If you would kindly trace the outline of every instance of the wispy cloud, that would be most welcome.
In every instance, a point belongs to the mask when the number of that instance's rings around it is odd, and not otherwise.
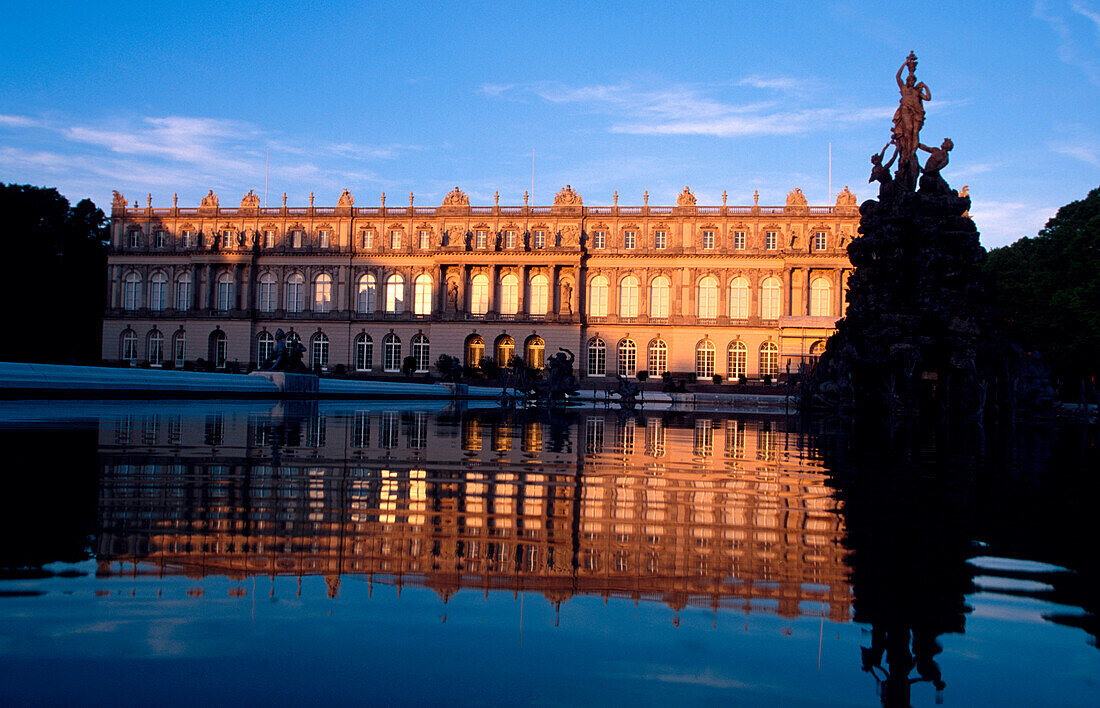
[[[982,236],[982,243],[989,248],[1007,245],[1022,237],[1035,235],[1057,211],[1057,207],[1018,202],[992,201],[982,199],[980,194],[976,195],[972,194],[973,204],[970,214]]]
[[[1047,24],[1057,37],[1057,54],[1062,63],[1079,68],[1094,86],[1100,87],[1100,61],[1097,50],[1100,49],[1100,13],[1079,0],[1073,0],[1067,3],[1039,0],[1034,6],[1033,15]],[[1095,37],[1087,36],[1094,33]]]
[[[828,106],[810,107],[792,111],[784,108],[776,100],[735,102],[716,98],[707,88],[688,85],[643,89],[626,83],[605,85],[572,86],[542,83],[529,85],[483,86],[482,92],[494,98],[528,94],[554,104],[577,104],[590,111],[615,117],[606,128],[611,133],[650,135],[707,135],[719,137],[734,137],[784,135],[807,133],[840,125],[889,118],[894,107]],[[803,83],[794,78],[752,76],[741,80],[737,85],[780,91],[797,91]]]
[[[0,114],[0,126],[14,128],[26,128],[37,127],[40,123],[35,119],[27,116]]]

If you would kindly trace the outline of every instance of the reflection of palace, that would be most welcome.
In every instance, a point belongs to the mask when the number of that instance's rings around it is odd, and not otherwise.
[[[831,206],[809,206],[800,189],[792,190],[783,206],[701,206],[686,187],[672,207],[631,206],[583,206],[581,196],[566,186],[549,206],[476,206],[457,188],[437,207],[393,205],[359,206],[346,190],[335,207],[263,207],[251,191],[237,207],[223,207],[212,192],[198,208],[131,206],[117,192],[111,215],[110,287],[103,334],[103,358],[158,366],[205,359],[221,367],[236,361],[242,367],[265,359],[282,327],[305,345],[307,364],[327,370],[339,364],[350,371],[397,372],[408,355],[426,372],[441,353],[451,354],[474,366],[486,355],[506,364],[515,354],[537,368],[561,346],[575,351],[582,376],[693,371],[703,378],[776,375],[818,353],[842,311],[850,263],[845,249],[858,230],[856,198],[846,187]]]
[[[661,417],[622,418],[597,412],[561,420],[532,413],[475,413],[449,419],[418,413],[362,413],[340,416],[316,416],[273,427],[268,419],[210,417],[196,426],[170,416],[124,418],[101,432],[100,573],[133,572],[120,564],[138,563],[138,572],[246,575],[326,575],[334,593],[341,575],[370,576],[376,581],[425,585],[448,597],[460,588],[535,590],[556,602],[582,593],[659,600],[677,608],[689,605],[769,610],[784,616],[823,615],[846,622],[851,601],[841,543],[844,528],[818,462],[792,447],[776,423],[696,416],[672,422]]]

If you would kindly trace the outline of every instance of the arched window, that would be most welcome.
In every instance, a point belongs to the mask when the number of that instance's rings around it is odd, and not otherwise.
[[[471,285],[470,313],[476,316],[482,316],[487,313],[489,305],[489,280],[487,276],[483,274],[477,274],[472,278]]]
[[[747,375],[747,347],[743,341],[735,340],[729,344],[727,359],[727,375],[730,380],[738,379],[739,377]]]
[[[371,370],[373,357],[373,341],[369,334],[362,333],[356,337],[354,344],[354,366],[357,371],[366,371]]]
[[[319,368],[323,370],[327,369],[329,358],[329,338],[322,332],[318,332],[313,337],[311,341],[311,364],[314,369]]]
[[[699,319],[713,319],[717,318],[718,285],[717,279],[712,276],[706,276],[699,281],[697,295],[697,315]]]
[[[357,300],[357,311],[361,314],[373,314],[376,309],[377,289],[375,276],[372,274],[364,274],[358,279]]]
[[[714,376],[715,356],[715,346],[711,340],[706,339],[699,342],[696,349],[696,372],[697,378],[702,379],[710,378]]]
[[[662,339],[656,339],[650,342],[648,352],[648,372],[650,377],[660,377],[667,370],[668,350],[667,344]]]
[[[780,312],[780,296],[781,288],[778,278],[772,277],[768,277],[761,283],[761,318],[767,320],[774,320],[778,319]]]
[[[593,278],[590,282],[589,305],[589,316],[594,317],[606,317],[608,309],[608,281],[604,276],[598,275]]]
[[[428,372],[430,365],[430,344],[428,339],[423,333],[419,333],[412,338],[412,355],[416,361],[416,372],[420,373],[424,373]]]
[[[332,277],[326,273],[322,273],[315,279],[314,286],[313,312],[318,313],[328,313],[332,307]]]
[[[304,277],[299,273],[293,273],[288,277],[286,285],[286,296],[284,302],[284,309],[289,313],[299,313],[303,311],[304,303]]]
[[[135,272],[130,272],[125,275],[123,280],[122,301],[122,307],[124,310],[133,311],[138,309],[140,304],[141,276]]]
[[[775,342],[767,341],[761,345],[759,352],[760,364],[760,376],[771,376],[773,379],[779,375],[779,354],[778,347]]]
[[[121,360],[128,362],[135,362],[138,356],[137,351],[137,342],[136,333],[130,329],[126,329],[121,336]]]
[[[524,353],[527,367],[533,369],[538,370],[544,368],[545,364],[545,343],[543,339],[536,335],[532,335],[525,340]]]
[[[831,283],[826,277],[817,277],[812,280],[810,286],[810,316],[832,316],[832,308]]]
[[[514,358],[515,346],[514,339],[508,335],[503,335],[498,337],[495,343],[495,357],[498,367],[504,368],[508,368],[512,366],[512,359]]]
[[[401,275],[396,273],[390,275],[387,279],[385,285],[385,312],[388,314],[399,314],[404,312],[404,304],[405,300],[404,287],[404,280]]]
[[[152,365],[159,366],[163,363],[164,336],[159,330],[154,329],[148,334],[147,349],[147,360]]]
[[[730,282],[729,299],[729,318],[743,320],[748,319],[749,315],[750,288],[748,279],[742,277],[736,277]]]
[[[465,366],[472,368],[480,368],[482,360],[485,354],[485,343],[483,337],[474,333],[466,339],[465,346]]]
[[[587,351],[588,357],[587,376],[604,376],[606,368],[606,346],[603,340],[599,338],[595,338],[589,342]]]
[[[264,272],[258,280],[258,303],[260,312],[273,312],[276,308],[276,300],[277,280],[275,275],[269,272]]]
[[[275,337],[269,332],[265,331],[260,333],[257,339],[257,366],[262,366],[266,360],[270,357],[275,345]]]
[[[426,316],[431,315],[432,311],[433,281],[431,276],[427,274],[421,274],[414,279],[414,314],[420,316]]]
[[[823,340],[818,340],[812,344],[809,350],[810,356],[815,357],[819,357],[825,352],[826,348],[826,342]]]
[[[168,279],[165,273],[158,271],[153,274],[150,279],[148,305],[150,310],[157,311],[162,311],[166,308],[167,286]]]
[[[208,346],[208,358],[218,368],[225,368],[227,360],[227,337],[224,331],[220,330],[215,330],[209,335]]]
[[[627,276],[621,280],[619,290],[619,313],[620,317],[633,318],[638,316],[639,308],[639,282],[637,278],[633,276]]]
[[[624,376],[631,376],[635,375],[637,368],[637,348],[635,342],[630,339],[624,339],[619,342],[617,351],[618,365],[618,374]]]
[[[175,309],[179,311],[187,311],[191,309],[193,304],[192,289],[192,277],[190,273],[184,273],[179,276],[176,281],[175,300]]]
[[[547,276],[540,274],[533,277],[530,284],[531,292],[530,299],[528,303],[528,311],[530,315],[543,316],[548,312],[549,290],[549,282]]]
[[[519,281],[516,275],[509,273],[502,278],[501,283],[501,293],[500,314],[505,315],[514,315],[518,313],[519,285]]]
[[[184,364],[186,356],[186,333],[181,329],[176,332],[173,341],[173,360],[177,368],[182,368]]]
[[[286,334],[286,344],[289,348],[292,345],[297,345],[301,344],[301,339],[299,335],[292,330]]]
[[[383,341],[383,367],[385,372],[396,372],[400,371],[402,361],[401,348],[401,340],[395,334],[391,333],[386,335]]]
[[[664,276],[657,276],[651,283],[650,288],[649,317],[655,319],[665,319],[669,317],[670,301],[670,282],[668,278]]]
[[[223,312],[227,312],[233,309],[234,281],[233,274],[228,271],[219,274],[216,287],[217,301],[217,309]]]

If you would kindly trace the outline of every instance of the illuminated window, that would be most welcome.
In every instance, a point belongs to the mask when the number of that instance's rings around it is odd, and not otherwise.
[[[331,310],[332,302],[332,277],[327,274],[321,274],[315,279],[314,290],[313,311],[316,313],[327,313]]]
[[[404,278],[399,274],[392,274],[386,279],[385,290],[385,312],[389,314],[399,314],[404,312]]]
[[[275,247],[275,243],[276,233],[274,230],[264,230],[264,236],[263,245],[265,249],[271,249]]]
[[[606,346],[603,340],[599,338],[595,338],[589,342],[587,353],[588,357],[587,375],[592,376],[604,376],[606,368]]]
[[[832,304],[831,283],[826,277],[819,277],[812,280],[810,287],[810,315],[815,316],[832,316]]]
[[[603,276],[595,276],[590,282],[589,305],[589,315],[592,317],[605,317],[607,314],[608,300],[608,280]]]
[[[544,368],[545,364],[545,342],[540,336],[532,335],[525,341],[524,353],[527,367],[536,370]]]
[[[661,339],[656,339],[650,342],[648,352],[648,372],[651,377],[660,377],[667,370],[668,348],[667,344]]]
[[[358,279],[357,300],[357,311],[361,314],[373,314],[377,307],[376,303],[377,293],[376,280],[373,274],[364,274]]]
[[[472,335],[466,339],[465,352],[465,365],[472,368],[480,368],[482,359],[484,358],[485,344],[483,337],[479,335]]]
[[[295,249],[299,249],[302,247],[303,237],[303,232],[300,230],[295,230],[291,232],[291,247]]]
[[[420,316],[427,316],[431,314],[432,309],[433,282],[430,275],[424,274],[420,274],[414,281],[414,314]]]
[[[727,374],[729,379],[736,379],[747,374],[747,347],[744,342],[738,340],[731,343],[728,349]]]
[[[670,283],[668,278],[664,276],[658,276],[651,282],[650,291],[649,316],[655,319],[666,319],[669,315],[670,289]]]
[[[511,367],[514,356],[515,348],[515,343],[513,338],[507,335],[503,335],[497,339],[495,346],[495,357],[497,365],[502,368]]]
[[[717,279],[712,276],[706,276],[699,283],[697,293],[698,297],[697,308],[697,316],[701,319],[715,319],[717,316],[718,284]]]
[[[639,283],[637,278],[633,276],[627,276],[620,282],[619,299],[619,313],[620,317],[633,318],[638,316],[639,306]]]
[[[470,308],[471,314],[478,316],[483,316],[488,312],[489,302],[489,278],[484,274],[476,274],[471,281],[471,299]]]
[[[618,374],[624,376],[631,376],[635,375],[637,368],[637,348],[633,340],[628,339],[624,339],[619,342],[617,354],[618,356]]]
[[[761,346],[759,351],[760,367],[760,376],[771,376],[773,379],[779,375],[779,356],[778,347],[773,341],[766,341]]]
[[[780,312],[780,297],[781,289],[779,280],[774,277],[767,277],[761,285],[761,318],[767,320],[774,320],[778,319]]]
[[[513,316],[518,312],[519,281],[516,275],[509,273],[502,278],[501,283],[501,300],[499,310],[502,315]]]
[[[737,277],[732,280],[730,284],[729,299],[729,318],[746,320],[749,316],[749,306],[750,296],[749,281],[743,277]]]
[[[533,277],[530,284],[531,295],[528,305],[528,312],[533,315],[541,316],[546,314],[548,310],[549,290],[549,281],[547,276],[539,274]]]
[[[703,340],[697,345],[696,354],[696,376],[701,379],[710,378],[714,376],[715,356],[715,348],[713,343],[709,340]]]

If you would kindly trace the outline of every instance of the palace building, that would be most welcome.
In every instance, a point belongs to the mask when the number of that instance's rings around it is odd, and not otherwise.
[[[820,353],[844,307],[848,272],[847,244],[858,234],[859,214],[855,196],[845,187],[832,206],[810,206],[799,188],[791,192],[782,207],[700,205],[686,186],[673,206],[633,205],[589,206],[568,185],[546,206],[510,206],[473,206],[457,187],[436,207],[402,206],[358,206],[346,189],[334,207],[292,206],[261,207],[259,197],[250,191],[235,208],[223,208],[213,191],[195,208],[129,205],[117,191],[112,207],[108,306],[104,317],[103,358],[137,365],[181,365],[201,358],[219,367],[249,368],[270,355],[278,328],[304,344],[309,367],[376,373],[399,372],[405,357],[414,356],[418,372],[430,371],[440,354],[450,354],[475,367],[487,356],[506,366],[517,356],[536,369],[561,347],[575,352],[578,373],[590,377],[671,372],[725,380],[775,378]]]

